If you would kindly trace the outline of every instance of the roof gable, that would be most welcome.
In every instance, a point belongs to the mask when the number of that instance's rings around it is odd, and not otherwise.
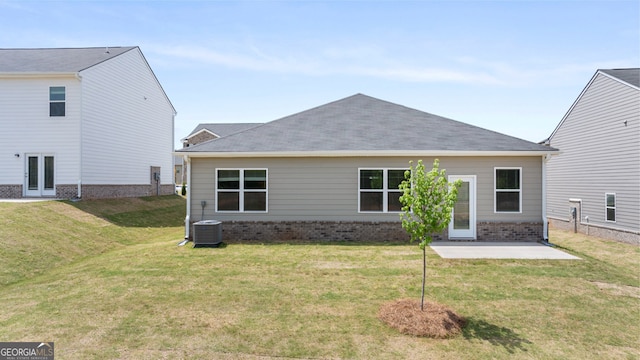
[[[187,152],[223,153],[300,152],[367,152],[420,151],[469,152],[480,151],[497,152],[530,151],[550,152],[555,150],[548,147],[435,115],[360,94],[352,96],[292,115],[231,135],[184,149]]]
[[[219,138],[243,131],[262,124],[263,123],[200,123],[189,135],[182,139],[183,141],[203,132],[207,132]]]
[[[566,113],[548,138],[542,141],[544,143],[549,144],[552,139],[559,129],[570,115],[576,106],[594,82],[598,76],[605,76],[627,86],[640,90],[640,68],[631,68],[627,69],[598,69]]]
[[[59,73],[76,73],[96,65],[131,50],[137,47],[95,47],[93,48],[50,48],[28,49],[0,49],[0,74]]]

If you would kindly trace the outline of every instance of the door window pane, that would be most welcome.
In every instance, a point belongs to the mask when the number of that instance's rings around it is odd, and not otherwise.
[[[465,230],[470,229],[470,218],[469,185],[470,183],[466,181],[463,181],[461,186],[458,190],[458,197],[456,202],[454,206],[454,211],[453,228],[457,230]]]
[[[28,160],[28,170],[29,168],[28,177],[28,189],[31,190],[38,190],[38,157],[29,157]]]
[[[54,157],[50,156],[45,156],[44,159],[44,189],[47,190],[53,190],[54,188]]]

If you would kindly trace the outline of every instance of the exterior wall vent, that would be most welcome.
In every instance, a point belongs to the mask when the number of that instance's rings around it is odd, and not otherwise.
[[[194,247],[201,246],[216,246],[222,244],[222,222],[215,220],[203,220],[197,222],[193,224],[193,237]]]

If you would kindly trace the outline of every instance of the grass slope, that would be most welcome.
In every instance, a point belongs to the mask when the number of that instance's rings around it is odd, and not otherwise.
[[[117,202],[82,211],[70,204],[29,204],[39,212],[55,211],[50,220],[61,223],[77,221],[86,242],[110,242],[98,252],[81,254],[0,287],[0,338],[4,341],[56,341],[56,359],[131,359],[267,359],[272,358],[339,359],[639,359],[638,335],[640,331],[639,247],[554,231],[550,240],[584,259],[579,261],[519,260],[447,260],[428,250],[427,298],[452,308],[467,318],[468,324],[460,337],[442,340],[401,335],[375,317],[381,305],[395,299],[420,297],[421,254],[416,245],[282,244],[234,244],[218,249],[175,246],[182,234],[180,227],[141,227],[149,220],[134,217],[145,212],[153,201],[122,207]],[[173,200],[158,200],[164,209],[170,208]],[[112,237],[101,234],[111,227]],[[11,267],[0,263],[3,273]]]
[[[56,267],[68,264],[77,260],[97,255],[132,244],[143,242],[181,239],[179,227],[183,224],[185,208],[184,200],[177,196],[127,199],[83,201],[75,203],[54,201],[31,203],[0,203],[0,285],[6,285],[42,274]]]

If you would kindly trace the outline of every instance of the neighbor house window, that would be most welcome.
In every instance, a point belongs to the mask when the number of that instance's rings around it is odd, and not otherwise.
[[[402,207],[399,199],[402,194],[398,187],[403,180],[406,169],[359,169],[359,212],[400,212]]]
[[[65,116],[66,112],[65,103],[66,98],[65,93],[65,87],[49,87],[50,109],[50,117],[59,116]]]
[[[613,222],[617,221],[616,220],[616,194],[614,193],[607,193],[605,194],[606,210],[606,221]]]
[[[216,211],[223,212],[267,212],[267,169],[217,169],[216,194]]]
[[[522,168],[495,168],[494,172],[495,196],[495,212],[521,212],[522,204],[522,177],[521,179]]]

